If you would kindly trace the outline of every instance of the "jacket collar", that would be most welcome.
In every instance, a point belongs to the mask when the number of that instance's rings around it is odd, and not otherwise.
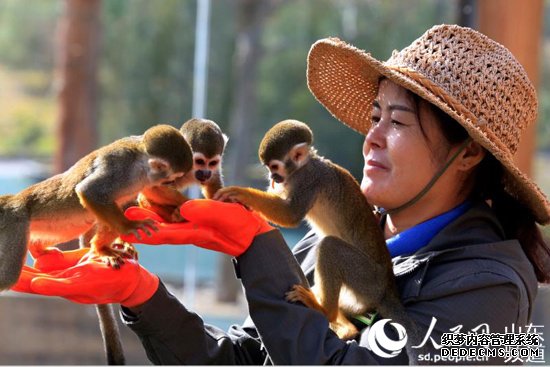
[[[522,279],[528,291],[530,300],[533,301],[536,294],[536,280],[532,266],[517,240],[505,240],[504,230],[489,205],[483,202],[476,203],[465,213],[443,229],[425,246],[412,255],[408,256],[399,256],[392,259],[396,277],[404,276],[428,264],[433,263],[471,259],[488,259],[500,262],[512,268]]]

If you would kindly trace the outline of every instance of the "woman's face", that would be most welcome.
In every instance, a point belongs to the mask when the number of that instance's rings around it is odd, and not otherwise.
[[[364,165],[363,177],[361,185],[362,191],[371,204],[388,209],[396,208],[406,203],[418,194],[427,184],[443,165],[446,159],[449,147],[440,129],[435,116],[431,109],[425,102],[415,103],[412,94],[405,89],[388,80],[384,79],[380,82],[378,95],[374,102],[372,117],[372,126],[365,139],[363,147]],[[434,190],[430,190],[427,196]]]

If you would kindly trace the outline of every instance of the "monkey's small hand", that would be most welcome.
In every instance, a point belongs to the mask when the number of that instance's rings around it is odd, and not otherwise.
[[[246,206],[249,206],[250,202],[248,193],[246,188],[243,188],[235,186],[229,186],[221,189],[217,191],[213,198],[214,200],[223,202],[240,203]]]
[[[133,235],[140,240],[142,240],[142,233],[144,233],[147,237],[151,237],[153,233],[158,231],[159,229],[155,221],[147,218],[148,219],[127,221],[124,227],[120,232],[125,235]]]
[[[95,253],[101,261],[116,269],[120,268],[121,265],[128,259],[138,259],[138,252],[132,244],[117,239],[109,246],[104,246],[99,248],[93,247]]]
[[[285,295],[285,300],[292,302],[299,302],[303,303],[306,307],[318,310],[320,312],[326,315],[326,311],[320,304],[312,290],[301,285],[298,284],[293,286],[291,291],[287,292]]]
[[[125,215],[130,219],[138,219],[149,218],[158,222],[159,231],[155,233],[150,237],[140,240],[133,236],[121,236],[122,240],[134,243],[157,244],[193,244],[197,246],[225,253],[232,256],[239,256],[249,247],[256,235],[273,230],[271,226],[257,214],[238,204],[224,203],[206,199],[189,200],[180,207],[181,214],[188,221],[183,223],[168,223],[162,222],[162,218],[155,213],[139,207],[131,207],[126,210]]]
[[[94,304],[119,303],[127,307],[133,307],[141,304],[150,299],[158,288],[159,280],[157,276],[149,272],[135,260],[128,260],[117,270],[102,262],[100,258],[88,251],[77,264],[65,268],[61,267],[69,263],[62,260],[57,265],[52,257],[48,261],[51,268],[57,268],[57,270],[45,271],[32,267],[24,266],[23,270],[18,282],[11,290],[21,292],[63,297],[77,303]],[[74,258],[71,254],[68,258]]]
[[[185,222],[186,220],[182,215],[180,211],[180,208],[178,207],[173,211],[171,215],[170,222],[174,223]]]

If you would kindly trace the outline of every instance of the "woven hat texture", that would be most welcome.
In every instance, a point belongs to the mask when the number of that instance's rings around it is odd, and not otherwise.
[[[535,89],[522,66],[505,47],[473,29],[452,25],[441,25],[431,28],[409,46],[400,51],[395,51],[387,61],[380,62],[364,51],[336,38],[322,39],[313,44],[309,53],[307,74],[308,86],[315,97],[338,119],[351,128],[363,134],[367,133],[370,127],[373,102],[377,95],[379,78],[385,77],[413,92],[441,109],[462,125],[474,140],[483,146],[501,162],[505,169],[505,190],[529,207],[540,224],[550,223],[550,203],[538,186],[518,169],[513,161],[522,133],[528,125],[536,120],[538,104]]]

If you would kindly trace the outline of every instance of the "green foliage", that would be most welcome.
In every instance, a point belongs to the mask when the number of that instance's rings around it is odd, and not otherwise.
[[[52,122],[54,114],[51,101],[41,99],[29,98],[20,99],[16,104],[10,106],[10,118],[0,125],[0,155],[23,156],[38,156],[51,155],[54,149],[52,129],[53,126]]]
[[[1,0],[0,5],[0,63],[18,69],[26,69],[33,68],[43,70],[50,70],[53,66],[55,24],[63,2],[36,0]]]
[[[258,70],[257,99],[258,121],[252,124],[248,137],[256,145],[271,124],[286,118],[296,118],[308,123],[314,131],[320,153],[351,170],[359,178],[362,167],[361,146],[363,137],[338,122],[316,101],[306,86],[306,58],[311,44],[322,37],[336,36],[348,41],[381,59],[389,57],[392,50],[402,48],[434,24],[455,22],[456,2],[436,0],[385,1],[379,0],[293,0],[281,2],[263,24],[263,53]],[[102,144],[124,135],[140,133],[155,123],[167,123],[177,126],[191,117],[195,39],[196,0],[131,1],[103,0],[101,18],[101,50],[99,63],[100,129]],[[20,85],[25,95],[46,101],[41,110],[48,113],[20,112],[5,120],[0,112],[0,125],[17,126],[9,131],[21,136],[0,139],[2,152],[17,151],[16,144],[31,145],[46,154],[53,152],[53,140],[55,113],[52,79],[56,22],[64,10],[64,2],[36,0],[1,0],[0,5],[0,64],[15,70],[25,70],[26,78]],[[232,75],[237,24],[238,2],[233,0],[212,0],[211,4],[207,117],[216,121],[227,131],[235,88]],[[541,102],[538,141],[540,147],[550,150],[550,68],[543,61],[539,93]],[[550,35],[550,25],[545,25],[545,34]],[[543,60],[548,59],[548,51],[543,51]],[[550,12],[547,0],[544,11]],[[256,162],[255,156],[249,161]]]
[[[193,47],[195,5],[193,1],[164,0],[161,7],[158,2],[143,0],[127,2],[115,0],[106,0],[103,4],[102,22],[103,32],[100,84],[103,96],[102,101],[101,130],[103,134],[103,140],[111,140],[111,135],[124,135],[128,133],[140,133],[148,127],[157,123],[169,123],[177,126],[181,125],[182,119],[190,115],[192,80]]]
[[[163,0],[161,7],[158,2],[139,0],[124,2],[117,0],[105,0],[102,13],[103,45],[100,72],[100,83],[103,96],[102,101],[101,130],[104,141],[112,140],[112,136],[119,136],[131,133],[139,133],[155,123],[168,123],[178,127],[186,120],[192,117],[193,80],[196,1]],[[228,1],[212,1],[209,59],[209,100],[207,117],[219,122],[223,129],[226,125],[230,96],[231,58],[233,46],[234,25],[232,21],[232,2]]]
[[[308,123],[315,133],[317,147],[320,153],[347,168],[359,179],[362,174],[363,161],[360,153],[363,139],[360,135],[338,122],[316,101],[307,88],[306,77],[306,61],[310,46],[317,40],[325,37],[336,36],[370,52],[376,57],[383,59],[388,58],[392,49],[404,47],[434,24],[451,22],[452,7],[437,1],[422,1],[418,0],[405,2],[387,1],[299,0],[285,3],[271,18],[266,25],[264,40],[265,56],[261,65],[261,74],[259,79],[260,111],[262,129],[256,132],[254,139],[259,142],[264,132],[274,123],[285,118],[296,118]]]

